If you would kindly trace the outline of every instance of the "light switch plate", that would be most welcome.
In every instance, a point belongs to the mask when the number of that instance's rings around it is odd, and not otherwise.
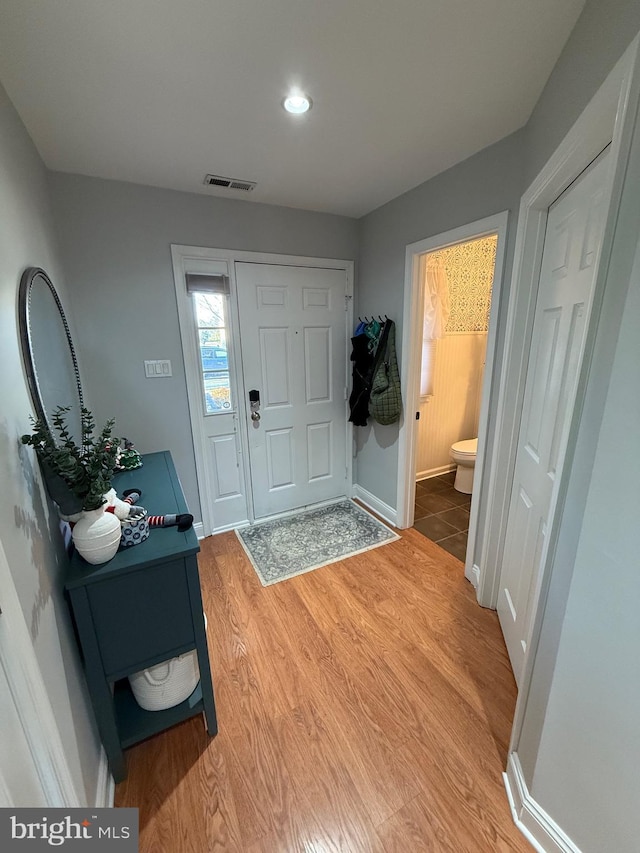
[[[148,378],[166,378],[172,376],[172,370],[171,361],[167,359],[161,360],[144,360],[145,376]]]

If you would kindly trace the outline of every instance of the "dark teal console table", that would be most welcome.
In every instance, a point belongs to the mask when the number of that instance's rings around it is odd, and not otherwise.
[[[119,551],[113,559],[101,566],[93,566],[73,552],[65,585],[77,631],[88,685],[100,733],[115,782],[122,781],[126,776],[124,749],[194,715],[204,713],[207,729],[212,737],[218,731],[207,647],[197,560],[199,545],[194,531],[179,532],[176,527],[151,529],[149,538],[142,543]],[[200,682],[193,694],[179,705],[162,711],[145,711],[137,703],[130,689],[127,675],[196,649],[200,673]],[[162,452],[143,456],[143,468],[114,475],[113,484],[120,497],[125,489],[137,487],[142,490],[141,504],[153,515],[188,512],[185,500],[170,454]]]

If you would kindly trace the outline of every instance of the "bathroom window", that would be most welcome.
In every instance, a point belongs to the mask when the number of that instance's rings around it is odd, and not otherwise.
[[[445,266],[438,253],[432,253],[421,257],[421,276],[423,284],[423,338],[420,389],[420,396],[423,400],[433,395],[433,381],[436,350],[436,341],[444,335],[450,310],[449,299],[449,289]]]
[[[436,341],[431,339],[424,339],[422,346],[422,354],[420,384],[420,398],[424,401],[433,395],[433,380],[435,359],[436,347]]]
[[[420,275],[423,283],[423,336],[420,387],[420,396],[423,401],[434,394],[434,381],[437,341],[447,335],[487,333],[497,244],[497,234],[461,243],[423,255],[421,259]]]

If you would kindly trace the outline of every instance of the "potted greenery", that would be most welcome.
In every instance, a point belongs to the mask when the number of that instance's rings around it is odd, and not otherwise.
[[[77,550],[91,563],[105,562],[114,555],[120,541],[120,523],[113,514],[104,512],[105,494],[109,491],[120,441],[112,435],[114,420],[110,419],[95,437],[95,422],[91,411],[81,408],[81,445],[77,444],[69,430],[67,422],[68,407],[58,407],[52,415],[52,430],[45,421],[32,418],[33,432],[22,436],[22,442],[33,447],[39,458],[49,493],[65,516],[83,513],[73,529],[73,537]]]

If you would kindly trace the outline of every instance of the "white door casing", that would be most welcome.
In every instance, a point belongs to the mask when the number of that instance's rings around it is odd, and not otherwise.
[[[2,723],[2,730],[0,734],[0,807],[31,806],[36,807],[48,805],[45,793],[21,721],[3,664],[3,654],[0,648],[0,719]]]
[[[81,805],[71,777],[63,746],[10,571],[3,546],[0,541],[0,694],[0,807],[42,806],[59,807],[73,807]]]
[[[598,258],[602,239],[607,181],[610,159],[605,151],[549,208],[532,335],[506,532],[497,610],[516,679],[520,681],[532,618],[540,567],[558,480],[565,456],[570,415],[573,410],[595,284]]]
[[[484,484],[483,472],[489,437],[487,431],[490,415],[491,397],[496,391],[494,374],[497,351],[498,323],[503,285],[508,215],[507,211],[407,245],[405,256],[405,277],[403,326],[401,361],[401,379],[405,402],[399,431],[398,448],[399,459],[397,493],[397,527],[404,528],[412,526],[414,518],[416,440],[416,423],[412,415],[418,408],[422,339],[423,299],[422,283],[419,273],[421,255],[450,246],[494,234],[498,236],[481,398],[478,434],[478,450],[475,468],[475,481],[483,491],[476,488],[472,499],[465,576],[476,587],[478,582],[479,547],[477,540],[479,529],[479,514],[484,496]]]
[[[245,396],[254,515],[260,518],[342,497],[349,493],[347,454],[347,349],[347,277],[345,270],[300,266],[236,262],[235,272],[239,311],[245,395],[254,390],[260,394],[259,407],[253,412]]]

